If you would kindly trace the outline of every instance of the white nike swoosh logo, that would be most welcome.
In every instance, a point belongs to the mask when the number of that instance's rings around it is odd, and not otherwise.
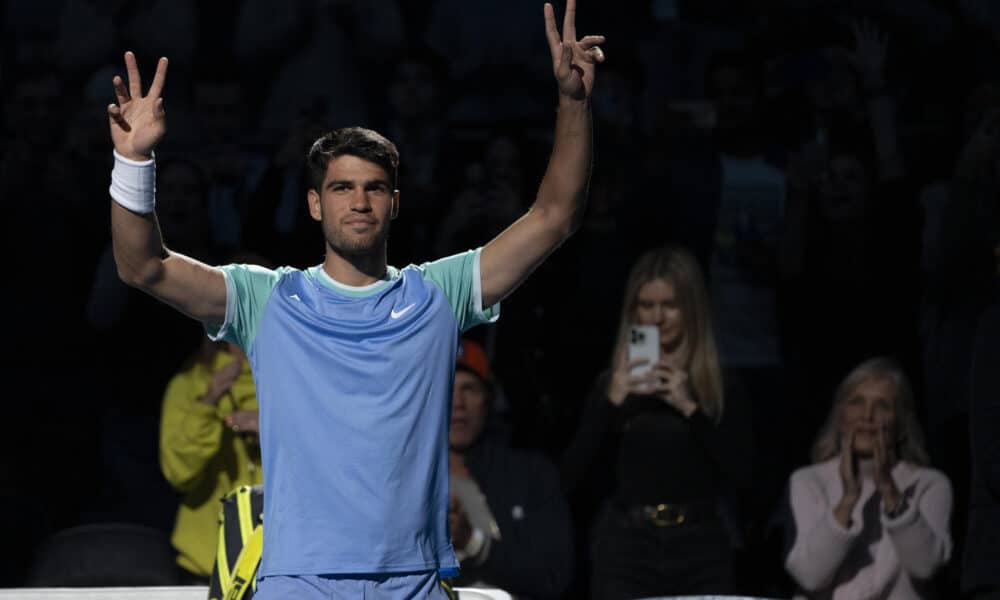
[[[412,303],[399,311],[397,311],[394,309],[392,310],[390,315],[392,319],[397,319],[401,317],[405,314],[416,305]]]

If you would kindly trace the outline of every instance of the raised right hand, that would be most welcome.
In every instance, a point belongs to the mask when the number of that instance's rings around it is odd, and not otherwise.
[[[656,380],[651,371],[645,375],[639,376],[633,376],[630,371],[635,367],[649,363],[648,359],[638,359],[632,360],[622,359],[613,373],[607,389],[607,396],[613,406],[620,406],[629,394],[651,394]]]
[[[118,103],[107,106],[112,140],[116,151],[126,158],[141,161],[150,159],[154,149],[166,132],[165,113],[161,94],[165,81],[168,62],[165,56],[159,59],[155,75],[146,96],[142,96],[141,79],[135,56],[131,51],[125,53],[125,61],[129,80],[127,89],[121,77],[116,75],[112,81]]]

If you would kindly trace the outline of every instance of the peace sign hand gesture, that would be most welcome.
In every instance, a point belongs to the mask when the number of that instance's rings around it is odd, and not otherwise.
[[[168,62],[165,57],[159,59],[155,75],[146,96],[142,96],[141,79],[135,56],[132,52],[125,52],[125,60],[128,77],[128,88],[121,77],[116,75],[113,82],[117,103],[107,106],[112,140],[116,151],[125,158],[142,161],[151,158],[153,150],[166,132],[165,113],[161,94],[165,81]]]
[[[606,40],[602,35],[589,35],[577,41],[575,24],[576,0],[568,0],[563,23],[563,30],[561,39],[556,25],[554,9],[550,3],[544,4],[545,27],[553,63],[553,71],[558,84],[560,95],[575,100],[584,100],[590,97],[593,87],[596,63],[604,62],[604,53],[598,45]]]

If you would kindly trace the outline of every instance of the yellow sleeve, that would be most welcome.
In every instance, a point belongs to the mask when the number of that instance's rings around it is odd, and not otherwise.
[[[201,381],[191,372],[177,374],[167,386],[163,403],[160,434],[160,462],[163,473],[168,482],[179,491],[186,492],[197,486],[205,473],[206,468],[220,450],[223,430],[223,425],[216,407],[202,403],[199,399],[207,388],[207,381]]]

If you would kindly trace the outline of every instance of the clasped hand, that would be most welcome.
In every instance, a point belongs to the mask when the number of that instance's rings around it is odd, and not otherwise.
[[[675,409],[686,417],[690,416],[697,408],[697,404],[694,400],[687,371],[670,363],[666,357],[662,359],[643,375],[631,375],[634,368],[648,364],[648,359],[622,360],[613,373],[608,389],[608,397],[613,405],[620,406],[628,395],[654,395],[659,397],[667,404]]]

